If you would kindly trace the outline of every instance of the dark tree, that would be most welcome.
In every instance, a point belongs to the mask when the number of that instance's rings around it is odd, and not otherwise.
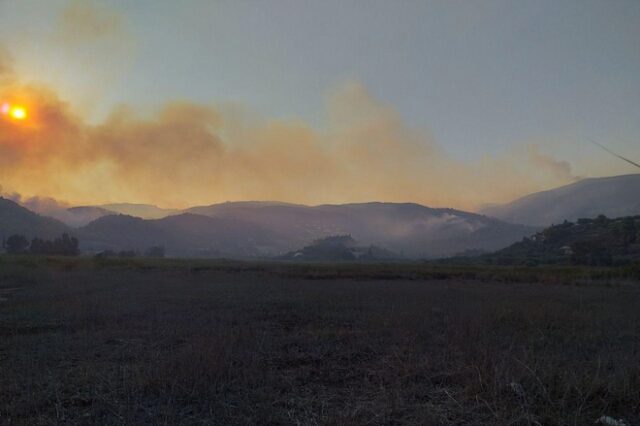
[[[64,233],[61,239],[55,241],[57,246],[56,248],[57,254],[68,256],[74,256],[78,255],[79,251],[79,244],[78,240],[74,237],[70,237],[67,233]]]
[[[9,237],[6,241],[6,246],[7,252],[13,254],[24,253],[29,246],[29,242],[25,236],[16,234]]]
[[[71,256],[75,256],[79,254],[79,242],[75,237],[71,237],[65,233],[62,236],[52,241],[38,238],[34,238],[31,243],[30,249],[30,253],[38,255],[50,255]]]
[[[585,241],[580,241],[573,244],[572,249],[573,251],[572,260],[574,264],[597,266],[608,266],[612,265],[613,261],[612,255],[610,249],[606,245],[599,241],[595,240],[589,240]]]

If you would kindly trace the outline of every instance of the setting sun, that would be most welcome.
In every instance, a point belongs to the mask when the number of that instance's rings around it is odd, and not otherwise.
[[[25,107],[16,105],[12,105],[5,102],[0,107],[0,113],[9,117],[15,120],[23,120],[27,118],[27,111]]]
[[[25,108],[21,107],[15,107],[11,108],[10,113],[11,117],[16,120],[23,120],[27,117],[27,113]]]

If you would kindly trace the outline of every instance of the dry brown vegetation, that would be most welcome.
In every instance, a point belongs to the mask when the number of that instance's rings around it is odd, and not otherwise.
[[[586,425],[605,414],[637,425],[640,420],[640,286],[610,271],[582,270],[531,271],[440,268],[422,265],[299,265],[220,262],[115,260],[0,258],[0,424],[295,424],[306,425],[415,424]]]

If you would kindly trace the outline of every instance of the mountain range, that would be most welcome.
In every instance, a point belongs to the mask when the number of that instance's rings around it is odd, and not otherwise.
[[[602,214],[613,218],[640,214],[640,174],[634,174],[610,177],[584,179],[575,183],[547,191],[531,194],[504,205],[492,206],[481,209],[481,213],[506,221],[540,227],[561,223],[566,220],[574,221],[580,218],[592,218]]]
[[[51,214],[54,218],[39,215],[9,200],[0,198],[0,236],[5,237],[13,233],[50,238],[66,232],[79,237],[84,252],[131,250],[142,251],[152,246],[164,245],[169,255],[246,258],[279,256],[303,248],[322,238],[339,235],[350,235],[360,247],[374,246],[403,258],[428,258],[449,256],[466,252],[491,251],[501,249],[550,224],[603,214],[612,217],[640,214],[640,174],[605,178],[588,179],[552,190],[529,195],[506,205],[487,207],[479,214],[444,208],[432,208],[412,203],[366,203],[310,206],[279,202],[232,202],[194,207],[183,210],[164,209],[146,204],[115,204],[71,207]]]
[[[151,246],[163,245],[169,255],[184,256],[234,257],[238,258],[275,256],[299,249],[325,236],[349,234],[363,246],[374,245],[409,258],[448,256],[466,250],[494,250],[505,246],[533,232],[533,228],[506,223],[489,217],[451,209],[433,209],[418,204],[374,203],[310,206],[273,202],[237,202],[195,207],[181,213],[158,219],[148,219],[112,213],[102,207],[83,207],[70,210],[98,217],[84,226],[74,228],[54,219],[38,215],[10,200],[2,199],[0,207],[1,232],[5,237],[13,233],[22,233],[28,236],[48,236],[67,232],[79,237],[84,252],[97,252],[107,250],[133,250],[142,251]]]

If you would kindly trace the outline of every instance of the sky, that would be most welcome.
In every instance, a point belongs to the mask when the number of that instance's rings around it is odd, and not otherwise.
[[[239,199],[278,199],[309,204],[356,201],[413,201],[431,205],[475,209],[485,203],[504,202],[532,192],[572,182],[580,178],[634,173],[638,170],[587,142],[590,138],[629,158],[640,161],[640,1],[465,1],[291,0],[247,1],[0,0],[0,48],[4,50],[5,94],[30,98],[35,112],[44,105],[62,111],[57,122],[42,121],[36,136],[4,123],[0,151],[5,156],[5,171],[0,173],[3,190],[56,198],[73,203],[140,201],[175,207]],[[59,140],[54,146],[32,141],[48,139]]]

